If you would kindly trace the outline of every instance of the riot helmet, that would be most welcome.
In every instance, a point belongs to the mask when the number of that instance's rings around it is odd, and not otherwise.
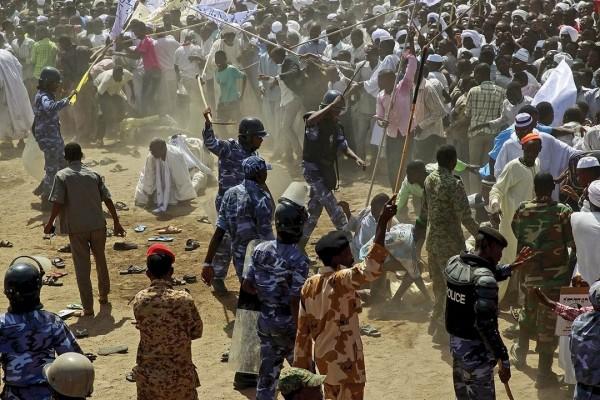
[[[342,95],[343,94],[336,90],[328,90],[325,94],[320,105],[321,105],[322,108],[327,106],[334,102],[337,97],[342,96]]]
[[[62,82],[62,78],[61,74],[57,68],[51,67],[48,66],[43,68],[40,74],[39,81],[41,83],[50,84],[52,83],[59,84]]]
[[[4,292],[10,303],[10,312],[15,313],[24,313],[43,308],[40,299],[40,293],[42,285],[42,279],[44,274],[44,270],[39,260],[33,257],[19,257],[13,261],[6,272],[4,282]]]
[[[275,212],[275,226],[279,239],[285,243],[292,244],[298,243],[302,237],[304,224],[308,220],[308,215],[304,205],[306,200],[307,190],[307,186],[299,182],[292,182],[282,195],[278,202]]]
[[[238,135],[239,142],[242,146],[245,149],[252,152],[257,151],[264,137],[268,136],[263,124],[258,118],[252,117],[244,117],[239,124]]]
[[[44,365],[43,373],[51,388],[60,395],[72,398],[82,398],[90,396],[93,390],[93,386],[95,374],[92,362],[85,356],[81,354],[72,352],[60,354],[52,363]]]

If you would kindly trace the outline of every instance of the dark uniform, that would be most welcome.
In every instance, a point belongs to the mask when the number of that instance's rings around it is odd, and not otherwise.
[[[450,336],[450,347],[453,360],[453,373],[454,387],[457,400],[482,400],[495,399],[495,393],[493,373],[497,360],[501,360],[508,368],[508,352],[499,334],[497,318],[498,312],[498,282],[510,277],[510,267],[506,266],[499,267],[478,256],[468,253],[463,253],[450,259],[444,272],[447,284],[446,313],[446,328]]]

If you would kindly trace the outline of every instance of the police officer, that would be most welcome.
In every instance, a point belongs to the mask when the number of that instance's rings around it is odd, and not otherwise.
[[[333,193],[337,186],[338,181],[337,166],[337,151],[343,151],[345,155],[355,160],[359,167],[365,168],[366,164],[349,147],[345,137],[343,127],[338,120],[345,106],[345,102],[341,93],[335,90],[328,90],[324,96],[319,111],[308,113],[304,116],[305,122],[305,129],[303,153],[303,175],[310,188],[308,206],[307,204],[308,220],[304,227],[303,237],[299,245],[303,250],[316,226],[324,207],[330,217],[333,224],[339,230],[345,229],[348,222],[347,218],[343,210],[339,205]]]
[[[503,250],[507,245],[506,239],[496,230],[490,227],[480,227],[477,234],[474,253],[464,253],[450,258],[444,272],[447,283],[446,316],[446,328],[450,336],[450,347],[453,360],[453,373],[454,387],[457,400],[484,400],[495,399],[495,392],[493,374],[494,366],[498,363],[500,380],[505,384],[511,378],[508,352],[499,334],[497,318],[498,312],[498,287],[497,282],[508,278],[513,270],[530,260],[534,253],[528,248],[523,248],[513,264],[498,266]]]
[[[74,337],[60,317],[44,310],[40,300],[40,291],[42,286],[43,268],[37,259],[21,257],[6,271],[4,282],[4,292],[10,303],[8,312],[0,315],[0,350],[2,367],[4,371],[4,387],[0,398],[4,400],[28,399],[51,400],[51,390],[43,373],[44,365],[54,360],[55,353],[82,352]]]
[[[33,107],[34,115],[34,121],[32,129],[32,133],[44,155],[45,163],[45,175],[43,180],[33,193],[42,196],[42,209],[47,210],[51,205],[48,199],[56,173],[66,165],[63,157],[64,151],[64,142],[60,130],[60,124],[58,112],[69,104],[70,99],[77,93],[74,91],[66,98],[56,101],[55,97],[60,87],[62,80],[60,72],[56,69],[52,67],[44,67],[41,72],[38,86],[38,90],[35,96]]]
[[[205,121],[205,128],[202,134],[205,147],[218,157],[218,183],[219,187],[215,203],[217,213],[219,213],[223,196],[228,189],[240,184],[245,179],[242,167],[242,161],[250,156],[257,155],[264,138],[268,135],[259,119],[251,117],[246,117],[239,122],[239,133],[238,140],[232,139],[224,140],[216,138],[210,120],[211,111],[209,107],[204,113]],[[216,253],[211,266],[214,270],[214,278],[211,283],[215,293],[222,294],[227,292],[224,282],[231,259],[231,237],[226,233]]]
[[[301,289],[307,277],[309,268],[309,260],[296,246],[302,236],[303,226],[307,219],[307,213],[302,200],[295,202],[289,194],[294,190],[293,183],[280,200],[275,212],[275,225],[278,239],[261,243],[255,247],[247,274],[244,278],[243,287],[247,292],[256,293],[260,302],[260,312],[257,325],[261,344],[260,355],[260,365],[256,396],[256,400],[274,400],[280,372],[285,358],[292,364]],[[299,191],[304,191],[300,186]]]
[[[70,352],[59,355],[52,363],[46,365],[43,370],[44,375],[48,382],[52,391],[52,400],[82,400],[87,397],[90,397],[93,391],[93,386],[95,374],[93,364],[85,355]]]

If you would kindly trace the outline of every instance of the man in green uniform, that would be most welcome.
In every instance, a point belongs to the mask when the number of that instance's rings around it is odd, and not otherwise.
[[[429,328],[429,333],[433,335],[434,342],[439,343],[447,339],[444,323],[444,307],[446,295],[446,285],[443,273],[449,258],[465,250],[464,238],[461,223],[473,236],[477,234],[478,224],[474,221],[462,181],[452,173],[457,163],[457,154],[454,146],[446,145],[439,147],[437,155],[438,168],[429,174],[425,180],[423,203],[420,215],[417,219],[415,237],[417,241],[424,236],[426,229],[429,233],[426,244],[430,277],[432,281],[435,300]],[[419,248],[417,254],[421,254]]]
[[[519,319],[519,333],[518,342],[511,349],[511,354],[515,361],[514,365],[519,368],[524,366],[529,347],[529,340],[532,336],[537,342],[536,350],[539,354],[538,373],[536,383],[537,388],[558,382],[557,377],[552,371],[553,354],[558,344],[558,337],[554,335],[556,316],[550,309],[540,306],[533,291],[534,287],[540,287],[543,293],[554,301],[558,301],[561,287],[568,286],[572,272],[569,263],[568,247],[572,246],[573,240],[570,219],[573,210],[567,205],[553,201],[551,195],[555,186],[553,177],[548,173],[537,173],[534,179],[535,199],[521,203],[514,216],[512,228],[517,240],[517,250],[527,247],[538,253],[524,272],[525,304]]]

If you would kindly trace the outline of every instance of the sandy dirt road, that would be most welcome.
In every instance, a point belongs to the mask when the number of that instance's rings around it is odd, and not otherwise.
[[[110,149],[84,148],[87,160],[111,157],[128,170],[118,173],[110,173],[115,164],[93,168],[103,175],[115,201],[123,201],[131,206],[130,210],[119,213],[127,232],[127,240],[137,243],[140,249],[119,253],[111,248],[115,238],[108,238],[107,249],[112,288],[110,308],[104,309],[93,318],[67,320],[72,327],[83,327],[89,330],[90,336],[79,341],[86,352],[95,352],[102,346],[124,344],[130,348],[128,354],[99,357],[95,363],[96,373],[94,399],[126,400],[135,398],[135,384],[126,381],[125,376],[134,364],[138,339],[129,302],[136,293],[149,284],[145,275],[119,275],[118,270],[132,264],[143,265],[147,239],[155,228],[174,223],[183,229],[172,245],[177,255],[176,276],[191,273],[198,275],[213,227],[196,221],[205,214],[204,205],[212,201],[209,194],[192,201],[191,206],[174,210],[170,221],[160,220],[148,211],[132,206],[133,191],[146,154],[146,148],[137,147],[142,156],[132,156],[133,147],[117,146]],[[419,309],[407,308],[390,321],[368,317],[372,310],[364,309],[361,319],[378,328],[383,336],[379,338],[363,338],[367,368],[366,399],[453,399],[450,358],[447,350],[434,345],[427,333],[427,314]],[[0,249],[0,270],[3,274],[12,259],[23,254],[65,258],[69,275],[62,279],[64,287],[43,287],[42,299],[46,309],[55,312],[74,302],[79,302],[71,257],[57,253],[56,249],[68,241],[67,237],[57,237],[51,241],[42,239],[43,222],[48,217],[33,208],[39,201],[31,193],[38,183],[24,172],[20,158],[0,162],[0,239],[9,240],[16,246],[11,249]],[[203,283],[186,285],[194,297],[204,322],[204,336],[193,344],[193,356],[203,385],[198,390],[201,399],[254,399],[254,391],[237,392],[232,389],[233,371],[219,357],[229,346],[227,325],[234,319],[235,294],[218,301]],[[527,368],[524,372],[513,369],[512,389],[516,399],[538,399],[551,400],[568,398],[563,390],[552,389],[537,391],[534,387],[535,369]],[[355,212],[363,206],[368,188],[367,179],[361,179],[343,187],[336,197],[348,201]],[[201,242],[201,248],[192,252],[183,252],[186,238],[193,238]],[[313,237],[318,237],[332,227],[325,214]],[[231,289],[238,289],[232,267],[226,284]],[[146,233],[135,233],[132,228],[140,223],[150,226]],[[507,399],[503,386],[497,381],[498,398]],[[536,367],[537,355],[530,354],[527,364]],[[0,295],[0,309],[5,309],[8,301]],[[384,189],[378,185],[374,193]],[[510,325],[502,320],[502,328]]]

